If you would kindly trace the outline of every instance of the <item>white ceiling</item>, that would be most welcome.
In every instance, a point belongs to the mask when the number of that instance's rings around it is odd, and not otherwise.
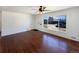
[[[33,14],[37,14],[39,7],[40,6],[1,6],[0,9],[0,11],[3,10],[15,12],[28,13]],[[46,10],[50,10],[52,11],[48,11],[45,13],[49,12],[53,12],[59,10],[70,8],[73,6],[46,6]]]

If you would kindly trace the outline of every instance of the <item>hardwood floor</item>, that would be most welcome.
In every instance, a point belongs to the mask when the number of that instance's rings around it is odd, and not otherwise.
[[[0,38],[0,52],[7,53],[25,53],[23,52],[30,53],[62,53],[66,52],[70,53],[73,52],[71,53],[77,52],[78,54],[79,50],[79,42],[77,42],[70,40],[66,39],[51,35],[52,34],[47,34],[43,32],[37,31],[27,31],[29,32],[25,32],[16,34],[3,37],[2,38],[1,40]]]

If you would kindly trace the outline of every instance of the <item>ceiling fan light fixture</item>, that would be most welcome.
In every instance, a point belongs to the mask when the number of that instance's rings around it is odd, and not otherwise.
[[[49,10],[46,9],[46,6],[39,6],[39,8],[37,14],[43,14],[48,12]]]

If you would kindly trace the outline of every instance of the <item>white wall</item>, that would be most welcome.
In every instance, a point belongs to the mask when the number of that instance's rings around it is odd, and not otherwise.
[[[42,31],[46,32],[60,36],[74,40],[79,41],[79,27],[78,29],[79,25],[79,7],[76,7],[68,9],[65,10],[57,11],[45,14],[41,15],[37,15],[36,18],[36,28]],[[43,16],[50,16],[48,15],[52,16],[65,15],[67,16],[67,22],[66,20],[67,24],[67,27],[66,32],[62,32],[58,31],[50,30],[43,28],[43,20]],[[73,39],[74,36],[76,39]],[[40,25],[41,23],[42,25]],[[73,36],[73,37],[72,38],[72,36]]]
[[[0,32],[1,30],[1,24],[2,16],[2,12],[0,10]]]
[[[28,14],[24,14],[15,12],[3,11],[2,12],[2,36],[10,35],[13,34],[21,32],[27,31],[31,29],[33,27],[31,22],[33,19],[32,15]]]
[[[33,14],[32,16],[31,25],[31,29],[35,29],[35,27],[36,15]]]

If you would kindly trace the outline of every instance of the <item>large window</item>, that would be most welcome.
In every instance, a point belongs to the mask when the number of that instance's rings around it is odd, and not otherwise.
[[[51,30],[59,30],[66,31],[66,16],[65,15],[61,15],[59,16],[45,16],[43,20],[44,20],[44,28],[47,28]]]

